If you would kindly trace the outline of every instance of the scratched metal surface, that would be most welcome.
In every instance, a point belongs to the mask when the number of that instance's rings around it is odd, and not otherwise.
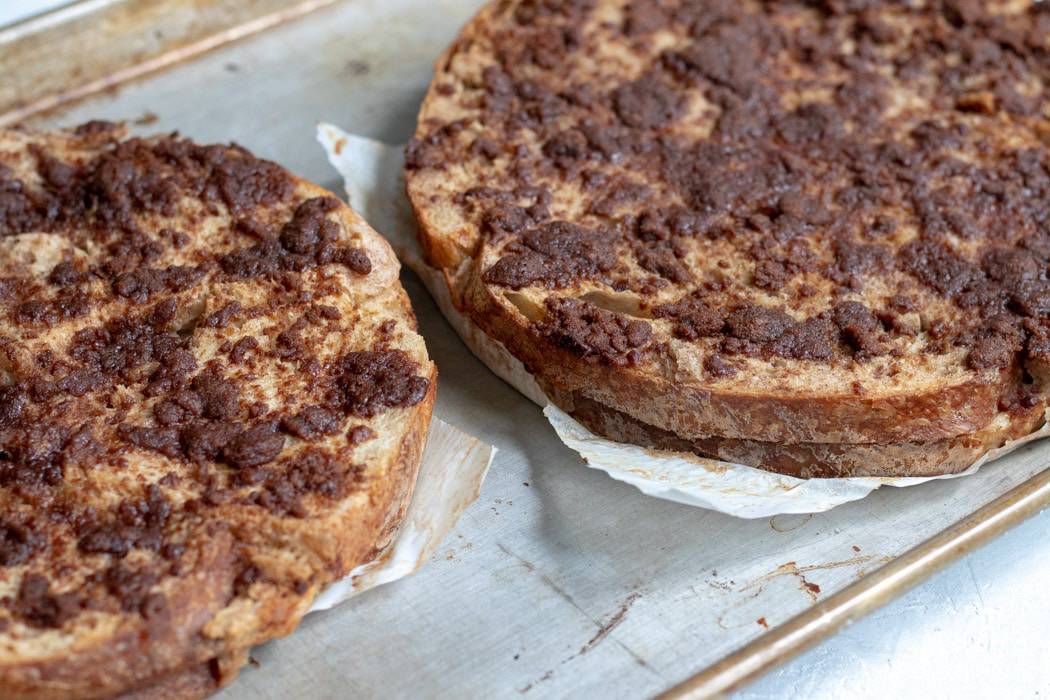
[[[586,467],[558,442],[537,408],[503,384],[467,353],[411,274],[404,276],[441,375],[437,414],[501,448],[481,496],[432,562],[420,574],[361,596],[336,610],[309,617],[295,634],[254,651],[255,662],[221,698],[435,697],[608,695],[643,696],[659,692],[873,569],[1037,472],[1050,456],[1050,444],[1031,446],[969,478],[883,492],[825,514],[745,521],[649,498]],[[140,119],[144,130],[178,130],[199,140],[235,140],[309,178],[338,190],[338,182],[312,137],[317,120],[392,142],[407,139],[434,59],[477,6],[477,0],[354,0],[39,121],[43,124],[73,124],[89,118]],[[860,624],[743,693],[750,698],[794,694],[811,698],[888,687],[903,656],[931,688],[979,691],[990,674],[952,668],[968,649],[992,652],[995,623],[984,623],[980,635],[931,636],[923,613],[943,632],[947,620],[972,619],[978,603],[949,610],[945,605],[982,592],[971,558],[910,596],[920,601]],[[986,589],[1012,569],[1037,570],[1038,556],[1011,532],[1007,554],[996,549],[981,575]],[[1002,600],[1000,613],[1033,639],[1049,617],[1044,606],[1020,617]],[[922,652],[900,641],[941,645],[929,664],[916,663]],[[1026,691],[1050,680],[1036,671],[1014,676]],[[1005,635],[996,638],[1000,655],[1023,656]],[[1045,517],[1025,528],[1044,540],[1049,527]],[[851,683],[858,669],[865,669],[867,687]],[[967,589],[953,599],[942,583]]]

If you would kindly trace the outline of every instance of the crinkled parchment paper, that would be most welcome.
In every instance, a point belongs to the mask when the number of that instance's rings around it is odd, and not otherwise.
[[[332,584],[317,597],[310,611],[326,610],[368,589],[405,577],[418,569],[427,561],[454,526],[462,512],[477,499],[482,483],[496,451],[494,447],[466,434],[437,418],[433,418],[424,450],[415,489],[397,534],[388,546],[372,561],[358,566],[346,577]]]
[[[1050,435],[1050,423],[1036,432],[987,453],[964,472],[946,476],[928,477],[801,479],[773,473],[742,465],[680,453],[654,450],[612,441],[594,434],[547,400],[531,375],[499,342],[488,337],[453,306],[442,274],[425,264],[416,238],[414,218],[405,194],[402,170],[403,148],[348,134],[331,125],[320,124],[317,136],[334,168],[343,176],[350,204],[389,240],[404,263],[420,276],[448,321],[469,347],[494,372],[540,406],[562,442],[581,455],[587,464],[654,497],[715,510],[742,518],[766,517],[779,514],[820,512],[863,497],[883,485],[907,487],[935,479],[955,478],[972,474],[984,464],[1030,442]]]

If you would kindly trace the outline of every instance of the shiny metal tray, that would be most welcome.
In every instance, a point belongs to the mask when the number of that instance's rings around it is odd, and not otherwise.
[[[1050,443],[1032,444],[966,478],[882,491],[827,513],[746,521],[652,499],[583,466],[556,438],[537,408],[489,373],[460,343],[411,273],[403,275],[441,375],[437,415],[501,447],[481,496],[436,557],[417,575],[362,596],[331,612],[310,616],[293,636],[263,646],[224,698],[543,696],[588,695],[704,697],[724,695],[887,601],[1050,503]],[[339,184],[313,137],[317,120],[394,143],[407,139],[434,60],[480,3],[476,0],[299,0],[89,0],[0,31],[0,123],[67,125],[93,118],[127,119],[147,130],[176,130],[200,140],[234,140],[338,192]]]

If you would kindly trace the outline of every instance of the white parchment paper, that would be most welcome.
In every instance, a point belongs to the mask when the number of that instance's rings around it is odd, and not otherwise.
[[[477,499],[487,471],[496,452],[496,448],[480,441],[437,418],[433,418],[424,451],[413,495],[397,534],[390,544],[372,561],[358,566],[347,577],[332,584],[317,597],[309,612],[328,609],[366,590],[405,577],[418,569],[427,561],[454,526],[462,512]]]
[[[654,497],[714,510],[742,518],[760,518],[781,514],[822,512],[842,504],[862,498],[881,486],[907,487],[936,479],[955,478],[975,473],[981,466],[1037,439],[1050,436],[1050,424],[1029,435],[987,453],[965,471],[956,474],[931,477],[865,477],[822,479],[799,479],[742,465],[680,453],[654,450],[612,441],[592,433],[548,400],[533,378],[502,344],[485,335],[453,305],[443,276],[425,263],[415,234],[415,221],[405,194],[403,178],[403,148],[347,133],[334,126],[321,123],[316,135],[334,168],[342,175],[350,204],[388,239],[403,262],[421,277],[445,317],[476,356],[494,372],[540,406],[561,441],[580,454],[587,464]]]
[[[395,539],[375,560],[359,566],[347,577],[334,583],[319,595],[310,612],[328,609],[366,590],[405,577],[420,568],[434,552],[454,526],[461,513],[477,499],[486,473],[497,449],[434,417],[432,421],[412,499]],[[386,221],[399,214],[388,192],[374,188],[366,195],[358,193],[349,200],[353,207],[367,217],[370,212],[377,220]],[[400,150],[375,147],[373,142],[367,142],[368,157],[359,159],[362,166],[368,168],[369,175],[360,179],[379,181],[379,174],[394,171],[400,172],[401,164]],[[400,256],[403,251],[395,245]]]

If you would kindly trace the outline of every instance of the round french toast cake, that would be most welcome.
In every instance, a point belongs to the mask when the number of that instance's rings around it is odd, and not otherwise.
[[[129,139],[117,125],[95,122],[64,132],[0,131],[0,697],[11,698],[200,697],[233,679],[252,645],[292,631],[322,588],[367,560],[392,537],[412,490],[432,410],[436,376],[398,277],[399,266],[388,244],[344,204],[327,192],[236,146],[200,146],[177,136]]]
[[[525,364],[552,400],[595,430],[615,439],[679,448],[803,476],[939,473],[965,468],[982,452],[1034,430],[1043,420],[1050,353],[1050,102],[1050,5],[1031,1],[711,0],[502,0],[485,6],[440,60],[406,155],[407,184],[428,262],[444,272],[457,307]]]

